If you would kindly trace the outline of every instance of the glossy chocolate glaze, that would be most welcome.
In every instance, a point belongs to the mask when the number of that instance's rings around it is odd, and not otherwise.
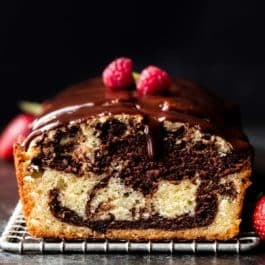
[[[148,137],[148,151],[149,157],[153,157],[156,152],[160,137],[159,136],[160,126],[164,120],[174,121],[187,123],[193,125],[206,132],[211,132],[221,136],[230,142],[235,149],[246,149],[250,148],[249,144],[240,127],[240,114],[236,106],[221,99],[202,89],[192,82],[180,79],[176,79],[172,80],[170,87],[163,95],[140,96],[134,88],[126,90],[115,91],[111,91],[105,87],[100,78],[95,78],[81,83],[70,88],[57,95],[54,99],[44,104],[45,108],[44,113],[34,121],[31,133],[24,142],[26,149],[32,140],[44,132],[56,127],[70,123],[78,123],[90,117],[109,113],[110,114],[139,114],[143,115],[146,128],[145,131]]]

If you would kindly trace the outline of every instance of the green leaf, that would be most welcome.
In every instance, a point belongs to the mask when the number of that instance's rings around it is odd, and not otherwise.
[[[136,82],[139,78],[140,74],[137,72],[133,72],[133,77],[135,81]]]
[[[26,113],[28,113],[32,114],[36,116],[40,114],[41,114],[41,113],[43,109],[42,110],[42,105],[40,103],[36,102],[25,101],[21,101],[20,103],[19,101],[19,106],[20,110]]]

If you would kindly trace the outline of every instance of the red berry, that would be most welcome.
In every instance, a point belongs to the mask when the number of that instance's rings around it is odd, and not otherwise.
[[[125,88],[131,85],[134,81],[132,73],[133,63],[131,59],[123,57],[122,57],[115,60],[108,65],[103,72],[103,81],[106,87],[110,88],[115,89]]]
[[[166,72],[159,68],[154,66],[149,66],[143,70],[140,75],[138,80],[137,81],[137,88],[138,92],[142,95],[146,95],[159,94],[169,87],[170,83],[170,78],[168,74]]]
[[[34,119],[34,116],[29,114],[20,114],[11,120],[0,136],[0,158],[8,160],[8,159],[12,158],[13,152],[13,146],[14,142],[18,139],[19,136],[25,136],[29,133],[30,127],[30,125]]]
[[[262,196],[258,201],[255,208],[253,216],[253,227],[255,231],[259,236],[262,240],[265,240],[265,196]]]

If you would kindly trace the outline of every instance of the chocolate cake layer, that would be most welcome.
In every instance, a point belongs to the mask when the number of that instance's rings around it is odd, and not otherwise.
[[[202,135],[201,139],[195,141],[192,137],[193,130],[182,125],[174,131],[168,132],[165,128],[161,128],[160,134],[161,136],[157,157],[150,158],[146,153],[148,142],[148,136],[143,132],[145,130],[141,124],[136,124],[128,127],[123,123],[114,118],[110,118],[104,123],[96,123],[92,129],[97,136],[101,139],[102,144],[99,148],[95,147],[93,157],[80,152],[79,146],[82,142],[82,138],[75,137],[80,129],[77,125],[69,128],[65,127],[56,130],[52,139],[48,137],[44,134],[42,139],[37,143],[41,151],[32,161],[33,165],[41,167],[47,167],[58,170],[76,174],[81,176],[90,172],[94,172],[98,174],[103,174],[112,175],[117,172],[110,171],[111,166],[114,162],[118,164],[126,164],[118,176],[126,185],[142,192],[145,196],[156,189],[157,181],[160,179],[180,181],[184,178],[194,178],[195,173],[203,179],[209,179],[214,180],[215,176],[221,177],[235,172],[239,170],[244,166],[244,162],[251,154],[251,148],[247,151],[237,150],[222,154],[219,149],[216,142],[207,134]],[[69,138],[67,144],[62,145],[61,143],[65,136]],[[123,134],[126,130],[130,130],[131,134]],[[73,137],[71,141],[71,134]]]

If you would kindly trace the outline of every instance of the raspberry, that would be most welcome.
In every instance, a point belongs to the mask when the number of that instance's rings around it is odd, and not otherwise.
[[[20,136],[25,136],[29,133],[30,129],[30,125],[34,119],[34,118],[35,117],[30,114],[19,114],[12,120],[10,122],[4,130],[0,136],[0,158],[3,159],[7,160],[12,158],[13,154],[13,146],[15,142],[18,138]]]
[[[132,72],[133,63],[131,59],[123,57],[122,57],[113,61],[107,66],[103,72],[103,81],[106,87],[113,89],[119,89],[129,87],[134,81],[133,77]]]
[[[265,196],[262,196],[257,203],[254,212],[252,222],[253,220],[253,227],[256,232],[262,240],[265,240]]]
[[[143,70],[140,75],[138,80],[137,81],[137,88],[138,92],[142,95],[148,95],[159,94],[166,90],[170,84],[170,78],[168,74],[166,72],[159,68],[154,66],[149,66]]]

